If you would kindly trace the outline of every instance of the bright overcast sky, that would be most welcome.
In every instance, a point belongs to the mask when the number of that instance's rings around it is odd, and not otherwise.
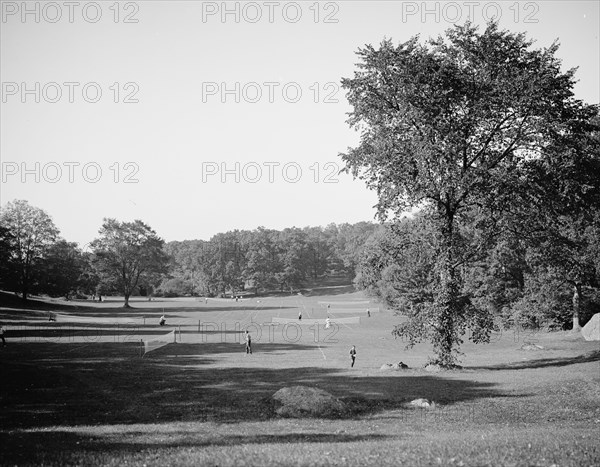
[[[359,140],[345,122],[349,108],[339,84],[342,77],[351,77],[357,59],[354,51],[368,43],[377,44],[386,36],[399,43],[418,33],[426,39],[471,16],[475,24],[485,24],[485,19],[501,14],[501,27],[525,32],[543,48],[559,38],[564,69],[578,66],[576,96],[589,103],[599,103],[599,1],[485,2],[398,2],[394,1],[282,2],[153,1],[125,2],[26,2],[2,2],[0,70],[2,85],[1,123],[2,203],[22,198],[50,213],[65,239],[84,245],[95,237],[104,217],[145,221],[166,240],[208,239],[216,233],[234,229],[275,228],[373,220],[376,197],[361,181],[337,173],[342,166],[338,154]]]

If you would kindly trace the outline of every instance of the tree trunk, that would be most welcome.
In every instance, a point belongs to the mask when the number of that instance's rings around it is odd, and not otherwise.
[[[29,266],[25,263],[25,268],[22,272],[21,277],[21,284],[22,300],[26,302],[29,292]]]
[[[28,273],[24,272],[21,276],[21,284],[22,300],[26,301],[27,299],[28,294],[29,290],[29,282],[27,278],[27,274]]]
[[[123,308],[130,308],[129,302],[130,294],[128,293],[127,292],[124,296],[125,302],[123,306]]]
[[[573,331],[580,331],[581,329],[580,323],[579,321],[581,300],[581,283],[575,282],[574,287],[574,292],[572,300],[573,306]]]
[[[435,363],[445,367],[453,367],[456,363],[455,353],[458,342],[455,326],[455,318],[458,312],[458,280],[454,266],[454,252],[453,215],[444,211],[444,223],[441,230],[442,236],[442,242],[438,265],[440,282],[440,288],[435,299],[436,319],[436,335],[433,340],[433,350],[437,357]]]

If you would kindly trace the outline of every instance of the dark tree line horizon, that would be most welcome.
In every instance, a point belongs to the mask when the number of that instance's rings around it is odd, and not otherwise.
[[[46,294],[53,297],[83,297],[114,294],[125,296],[125,308],[131,296],[215,296],[249,291],[255,294],[270,291],[293,291],[330,274],[345,276],[350,284],[364,244],[379,225],[370,222],[331,224],[325,227],[294,227],[278,230],[259,227],[253,230],[236,230],[216,234],[208,240],[190,240],[166,242],[141,220],[122,222],[108,218],[104,219],[97,238],[88,244],[89,248],[84,251],[76,243],[67,241],[59,236],[59,231],[47,213],[22,199],[5,204],[1,211],[0,244],[1,275],[0,288],[19,293],[25,299],[32,294]]]

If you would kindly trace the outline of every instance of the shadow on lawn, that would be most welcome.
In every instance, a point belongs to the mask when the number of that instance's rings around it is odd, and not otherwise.
[[[347,294],[351,293],[356,292],[354,285],[350,284],[348,285],[340,285],[324,287],[318,287],[311,289],[304,295],[308,297],[329,296]]]
[[[96,460],[101,461],[104,454],[114,458],[120,455],[130,455],[151,450],[182,448],[199,448],[211,446],[226,446],[303,443],[345,443],[375,440],[383,440],[390,437],[381,434],[315,433],[300,433],[241,435],[212,435],[208,433],[191,433],[187,431],[168,431],[165,435],[165,440],[157,441],[156,433],[129,432],[125,434],[91,435],[83,433],[59,431],[44,431],[22,432],[17,431],[10,433],[0,433],[0,442],[3,446],[3,452],[0,456],[0,464],[4,465],[25,463],[78,464],[82,460],[76,456],[84,450],[88,456],[92,453],[96,453],[101,457]]]
[[[206,304],[200,301],[178,306],[170,306],[178,302],[166,299],[162,301],[131,301],[131,308],[123,308],[123,300],[107,298],[102,303],[83,301],[58,301],[48,302],[31,298],[25,301],[11,293],[0,292],[0,307],[4,308],[1,313],[5,318],[46,318],[48,312],[71,314],[84,317],[142,318],[146,315],[150,319],[156,318],[164,313],[167,318],[181,319],[181,314],[192,313],[202,313],[234,311],[243,312],[295,309],[295,306],[267,305],[259,305],[252,301],[241,302],[235,305],[231,304],[225,306]],[[157,306],[157,303],[164,303],[166,306]]]
[[[445,404],[491,397],[505,397],[490,383],[441,377],[433,375],[356,376],[345,370],[319,367],[275,368],[243,366],[243,347],[238,343],[223,343],[181,344],[164,347],[139,359],[137,343],[59,344],[16,344],[8,346],[0,353],[3,379],[0,402],[0,425],[4,429],[61,425],[125,424],[188,421],[210,421],[231,423],[269,419],[275,416],[275,406],[271,396],[283,386],[304,385],[325,389],[350,405],[349,417],[401,408],[404,402],[421,397]],[[295,351],[299,361],[306,359],[302,352],[315,352],[316,346],[284,343],[256,346],[261,353]],[[221,353],[239,353],[238,367],[215,368],[206,366],[216,361],[212,356]]]
[[[551,358],[544,358],[532,360],[528,360],[488,366],[471,366],[467,369],[474,370],[512,370],[527,369],[551,367],[558,367],[576,364],[600,361],[600,350],[596,350],[588,353],[573,357]]]
[[[275,310],[295,309],[297,307],[281,306],[255,306],[250,304],[247,306],[227,306],[213,307],[209,306],[187,307],[165,307],[165,309],[158,307],[154,308],[148,307],[133,307],[125,309],[121,307],[91,308],[93,307],[88,307],[82,315],[86,317],[100,317],[105,318],[109,317],[122,318],[141,318],[145,315],[150,315],[149,318],[154,318],[164,314],[167,319],[180,319],[185,318],[184,314],[189,313],[197,313],[224,312],[228,311],[239,312],[249,312]]]

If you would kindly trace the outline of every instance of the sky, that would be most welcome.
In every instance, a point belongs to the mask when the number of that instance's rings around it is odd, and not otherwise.
[[[147,222],[164,240],[208,239],[216,233],[239,229],[299,227],[374,220],[376,197],[361,181],[339,172],[344,166],[339,154],[356,145],[360,136],[345,123],[351,110],[339,81],[354,74],[357,49],[390,38],[397,44],[419,34],[423,41],[469,19],[480,25],[497,16],[503,29],[527,33],[538,49],[558,40],[564,70],[578,66],[575,96],[591,104],[600,102],[599,1],[402,2],[398,1],[203,2],[197,1],[1,2],[0,80],[3,86],[0,113],[0,204],[22,198],[50,214],[63,237],[84,246],[96,237],[104,217]]]

